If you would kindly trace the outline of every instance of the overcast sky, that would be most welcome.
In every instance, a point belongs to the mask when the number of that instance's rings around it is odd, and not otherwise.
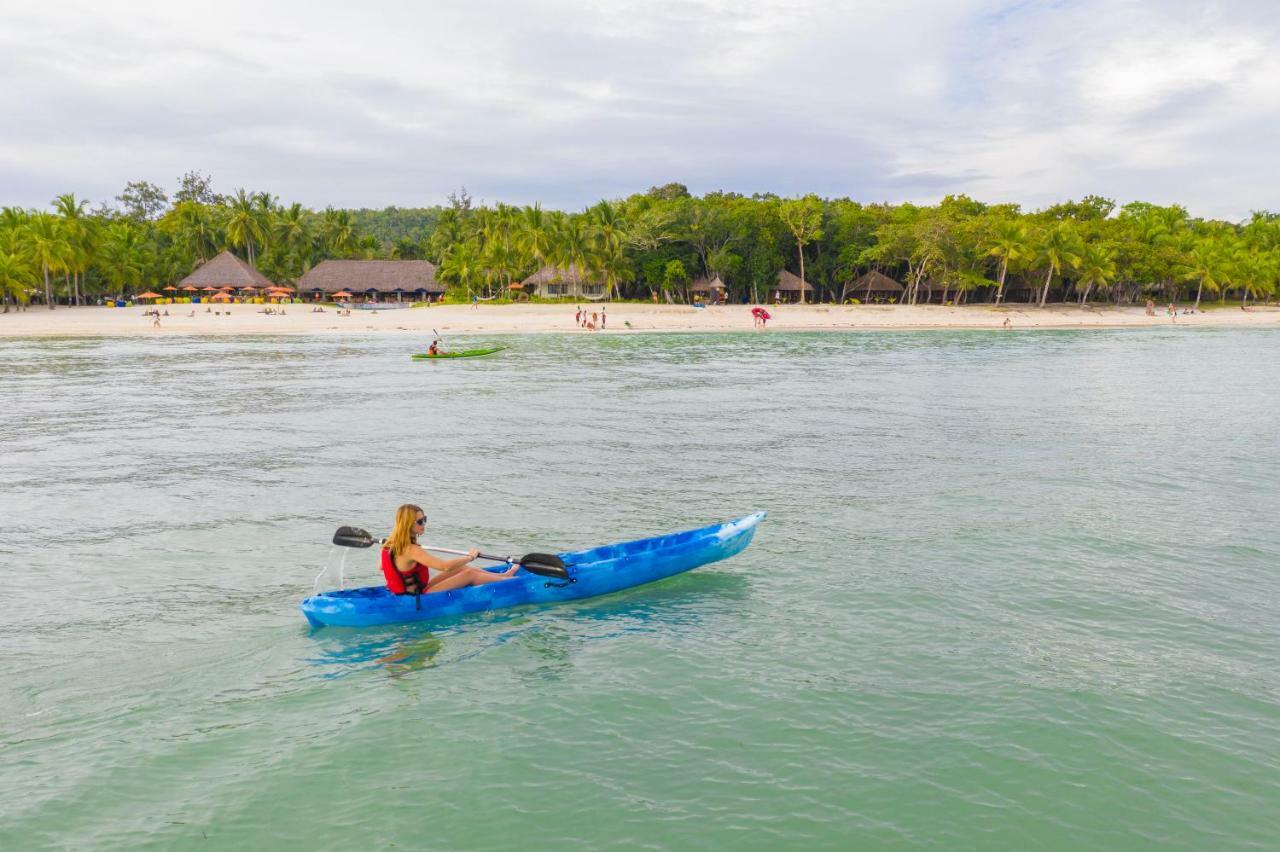
[[[44,208],[55,194],[71,191],[96,203],[114,197],[127,180],[149,180],[172,191],[180,174],[193,168],[212,174],[217,191],[265,190],[312,207],[433,205],[462,184],[478,199],[570,209],[678,180],[698,194],[713,190],[847,196],[862,201],[934,201],[950,192],[1033,207],[1093,193],[1119,199],[1186,204],[1194,215],[1241,219],[1255,209],[1280,209],[1277,145],[1280,127],[1280,1],[1096,0],[857,0],[694,0],[391,2],[23,2],[0,0],[0,203]]]

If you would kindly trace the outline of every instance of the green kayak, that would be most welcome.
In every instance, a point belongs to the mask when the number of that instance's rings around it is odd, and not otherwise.
[[[456,352],[443,352],[433,355],[426,353],[417,353],[410,356],[415,360],[430,360],[473,357],[489,355],[503,350],[508,347],[502,346],[489,348],[468,350]]]

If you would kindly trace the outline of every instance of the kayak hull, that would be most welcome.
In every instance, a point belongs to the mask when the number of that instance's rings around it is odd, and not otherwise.
[[[427,353],[416,353],[411,355],[412,360],[437,360],[458,358],[477,357],[493,354],[502,351],[508,347],[503,346],[483,349],[469,350],[458,352],[445,352],[434,355]]]
[[[313,626],[362,627],[427,620],[531,604],[552,603],[602,595],[662,579],[738,554],[750,544],[757,526],[767,515],[762,511],[731,521],[667,535],[559,554],[568,566],[569,582],[521,572],[510,580],[414,597],[391,593],[383,586],[324,592],[304,599],[299,608]]]

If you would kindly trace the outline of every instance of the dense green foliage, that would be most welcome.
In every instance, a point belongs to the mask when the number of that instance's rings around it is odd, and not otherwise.
[[[902,301],[1031,301],[1107,299],[1120,303],[1146,298],[1268,298],[1275,295],[1280,274],[1280,216],[1260,212],[1242,224],[1192,218],[1183,207],[1133,203],[1117,209],[1112,201],[1094,196],[1028,213],[1011,204],[988,205],[963,196],[949,196],[935,206],[863,204],[846,199],[796,198],[715,192],[698,198],[676,183],[572,213],[506,205],[475,206],[464,190],[439,208],[313,211],[260,192],[214,193],[208,178],[195,171],[184,176],[172,199],[152,183],[129,183],[115,201],[92,212],[70,193],[53,200],[52,211],[0,210],[0,291],[5,301],[81,302],[96,295],[127,293],[175,282],[222,249],[235,251],[275,281],[292,282],[325,257],[430,259],[456,296],[475,291],[493,294],[550,264],[571,278],[602,283],[612,296],[690,301],[695,279],[721,277],[733,301],[768,299],[784,267],[813,284],[818,301],[852,298],[845,285],[873,268],[903,283]]]

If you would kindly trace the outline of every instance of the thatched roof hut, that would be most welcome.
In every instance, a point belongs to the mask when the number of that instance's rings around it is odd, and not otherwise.
[[[330,294],[345,290],[355,293],[375,291],[381,294],[415,294],[436,295],[444,293],[445,287],[436,280],[436,265],[426,260],[331,260],[323,261],[304,274],[298,283],[298,292],[321,292]]]
[[[228,251],[224,251],[200,266],[180,282],[178,286],[213,287],[231,286],[237,288],[251,286],[260,288],[272,286],[273,283],[248,263]]]
[[[719,276],[717,276],[713,279],[709,279],[705,277],[701,277],[693,282],[691,288],[693,293],[711,293],[715,292],[722,293],[728,289]]]
[[[521,282],[526,292],[534,292],[541,297],[555,297],[568,296],[588,298],[601,298],[606,294],[604,284],[589,277],[586,273],[580,271],[574,263],[565,268],[547,265],[525,279]]]
[[[778,272],[776,288],[776,298],[781,301],[800,301],[803,293],[812,293],[815,289],[810,283],[784,269]]]
[[[860,293],[864,299],[869,298],[872,294],[881,295],[901,295],[904,291],[903,285],[886,275],[878,271],[873,270],[868,272],[851,282],[847,282],[842,289],[841,302],[845,301],[847,297],[857,297]]]

